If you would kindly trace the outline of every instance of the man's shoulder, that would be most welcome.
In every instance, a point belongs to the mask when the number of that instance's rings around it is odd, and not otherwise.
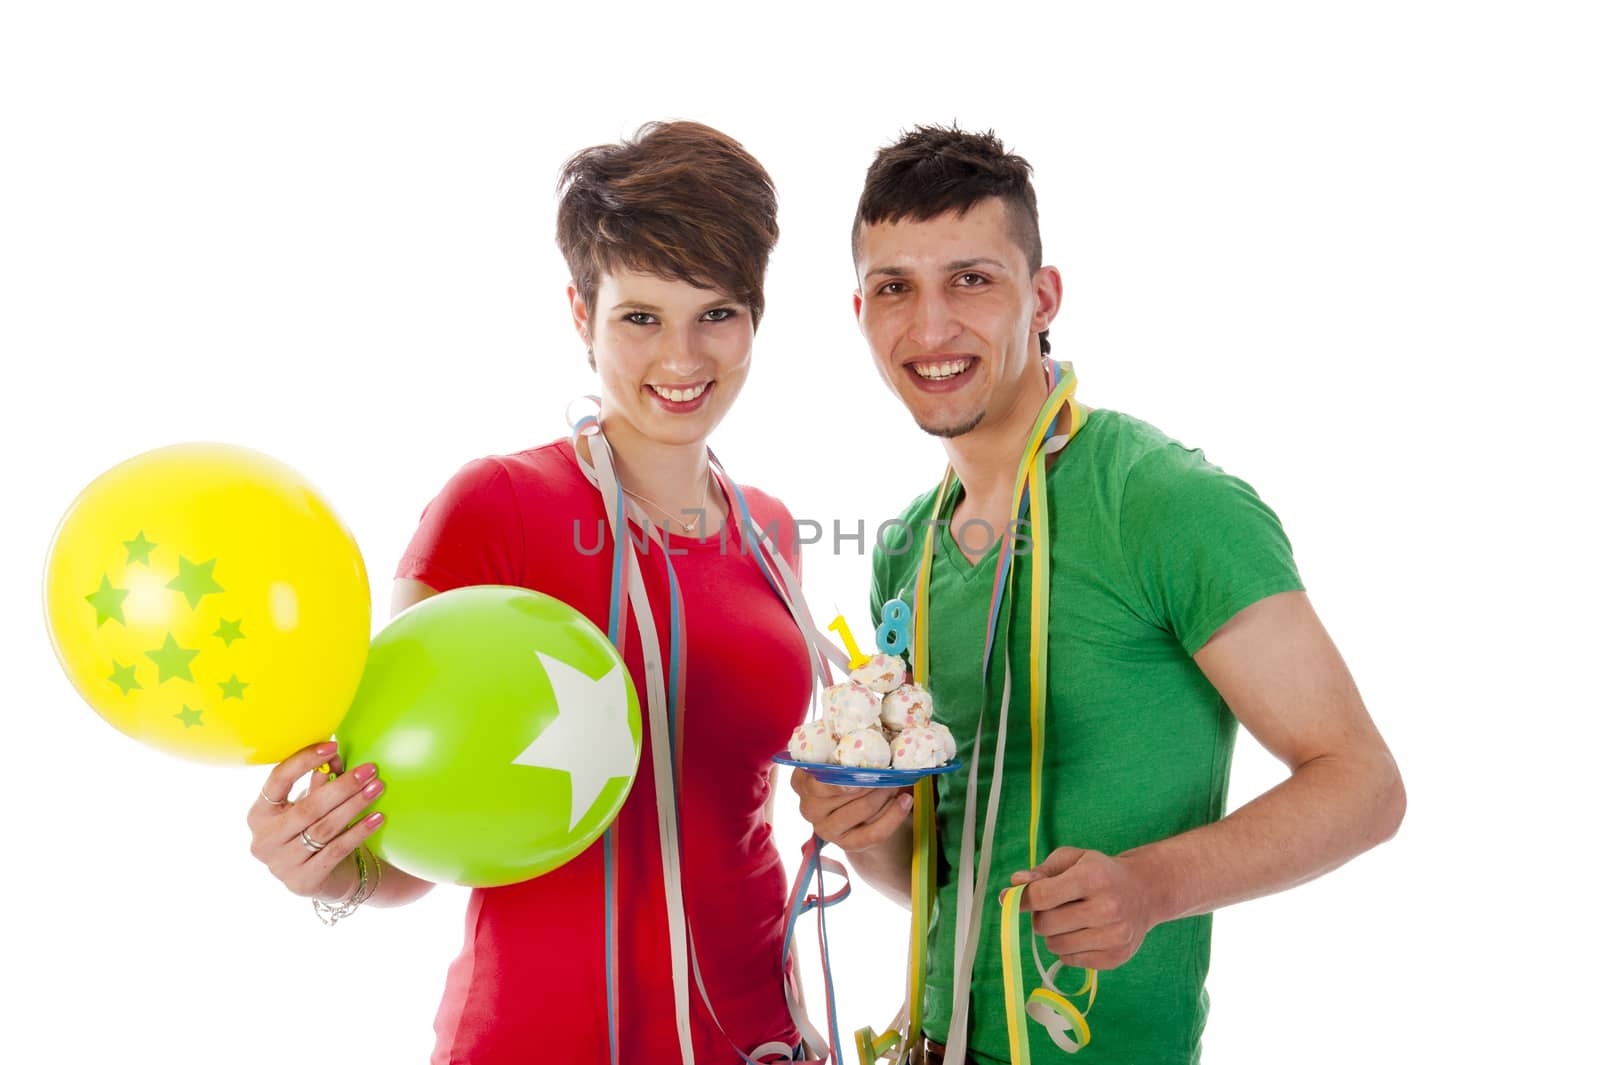
[[[1096,466],[1104,469],[1126,470],[1155,455],[1186,450],[1184,445],[1150,422],[1121,411],[1098,407],[1090,413],[1073,446],[1083,445],[1081,451],[1092,453]]]
[[[915,497],[901,509],[896,517],[883,523],[878,531],[875,555],[889,554],[896,557],[908,553],[908,549],[913,545],[916,532],[926,527],[926,522],[933,517],[934,508],[939,492],[939,482]]]
[[[1110,483],[1112,498],[1118,497],[1131,485],[1138,491],[1182,491],[1186,485],[1222,474],[1221,468],[1210,462],[1202,450],[1176,439],[1149,422],[1117,410],[1097,409],[1090,415],[1073,447],[1082,444],[1080,468],[1086,468],[1092,476]]]
[[[913,498],[902,507],[897,518],[889,525],[902,524],[910,525],[924,518],[931,517],[939,491],[940,483],[936,481],[927,489]]]
[[[914,566],[920,557],[920,533],[927,528],[927,523],[933,516],[934,507],[939,493],[939,482],[935,483],[914,498],[900,510],[897,516],[882,523],[878,528],[872,554],[873,581],[880,587],[898,586],[904,579],[898,571]]]

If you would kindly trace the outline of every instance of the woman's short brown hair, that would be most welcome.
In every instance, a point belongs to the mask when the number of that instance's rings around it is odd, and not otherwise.
[[[778,238],[776,193],[769,174],[742,146],[727,135],[697,122],[647,122],[630,140],[583,149],[567,161],[560,174],[557,240],[579,294],[591,308],[601,274],[627,268],[720,291],[749,307],[753,325],[758,325],[764,309],[763,283],[769,255]]]

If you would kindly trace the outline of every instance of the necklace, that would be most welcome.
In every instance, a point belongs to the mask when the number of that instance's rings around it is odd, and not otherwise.
[[[709,493],[710,478],[708,474],[704,482],[702,496],[698,512],[682,510],[675,513],[697,513],[697,517],[689,522],[672,516],[675,512],[657,502],[646,497],[634,490],[624,487],[624,492],[639,502],[651,505],[667,518],[667,523],[680,526],[686,534],[693,532],[696,525],[704,521]]]

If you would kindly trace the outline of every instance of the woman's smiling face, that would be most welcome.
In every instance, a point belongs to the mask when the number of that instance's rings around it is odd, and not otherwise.
[[[704,441],[727,413],[748,376],[755,327],[748,307],[718,291],[648,273],[622,269],[603,273],[597,283],[592,307],[586,307],[574,289],[569,291],[574,317],[592,345],[594,365],[600,378],[602,404],[607,420],[620,419],[643,437],[663,445],[683,445]]]

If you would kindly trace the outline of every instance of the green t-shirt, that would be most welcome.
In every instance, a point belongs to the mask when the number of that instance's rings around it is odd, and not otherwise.
[[[1136,418],[1096,409],[1046,473],[1052,541],[1049,664],[1039,857],[1064,844],[1114,854],[1218,820],[1223,813],[1237,721],[1191,656],[1239,610],[1269,595],[1303,588],[1281,523],[1250,487]],[[1099,995],[1088,1019],[1093,1039],[1073,1060],[1138,1065],[1197,1062],[1206,1013],[1211,917],[1204,915],[1157,925],[1129,963],[1101,975]],[[998,896],[1013,872],[1028,868],[1030,557],[1018,554],[1009,616],[1012,692],[1004,772],[990,880],[979,892],[984,908],[973,979],[969,1053],[981,1063],[1009,1060],[999,945]],[[947,525],[940,529],[930,583],[929,678],[936,718],[951,727],[961,759],[970,766],[982,692],[981,665],[998,544],[975,566],[960,552]],[[929,1038],[947,1043],[951,1016],[957,866],[968,776],[965,768],[937,777],[938,899],[931,931],[924,1029]],[[895,595],[912,602],[924,531],[936,492],[919,497],[882,535],[874,556],[872,618]],[[986,714],[976,822],[981,832],[993,764],[1003,672],[998,641]],[[1032,1053],[1047,1063],[1065,1057],[1031,1021]],[[1039,984],[1024,930],[1023,973],[1028,991]],[[1078,990],[1084,973],[1068,969],[1055,978],[1064,994]],[[975,548],[988,539],[975,527],[964,530],[964,543]],[[939,518],[947,521],[961,491],[954,490]],[[1047,966],[1054,960],[1041,941],[1039,953]]]

